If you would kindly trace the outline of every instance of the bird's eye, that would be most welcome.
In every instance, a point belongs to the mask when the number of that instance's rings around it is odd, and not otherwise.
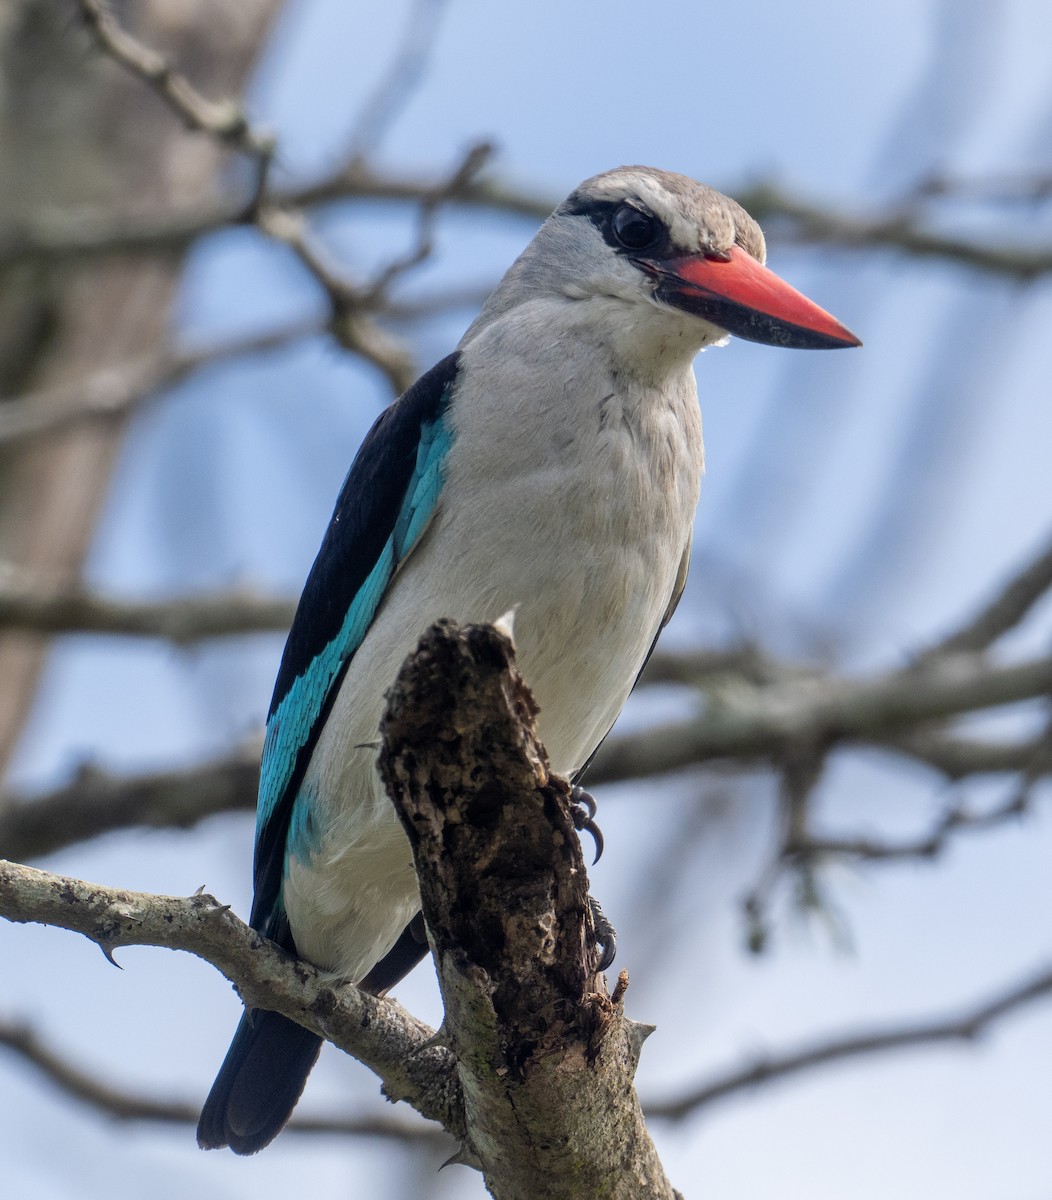
[[[658,244],[664,233],[664,229],[660,221],[653,215],[630,204],[623,204],[614,212],[611,225],[613,233],[619,244],[627,249],[634,250],[642,250]]]

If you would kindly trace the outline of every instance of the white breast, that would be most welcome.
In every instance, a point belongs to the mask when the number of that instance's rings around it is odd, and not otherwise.
[[[535,312],[492,324],[462,350],[461,379],[452,410],[454,433],[439,509],[420,543],[399,572],[351,665],[312,759],[305,783],[318,797],[321,850],[308,862],[292,862],[284,897],[299,953],[349,979],[358,979],[386,952],[419,905],[409,846],[375,772],[376,740],[384,693],[427,625],[441,617],[490,622],[514,607],[519,665],[540,706],[539,729],[556,771],[569,776],[582,766],[621,710],[666,612],[693,521],[702,465],[700,418],[690,366],[655,385],[618,374],[601,348],[590,346],[537,303]]]

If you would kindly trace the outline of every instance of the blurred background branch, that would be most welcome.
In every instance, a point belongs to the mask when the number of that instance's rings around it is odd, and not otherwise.
[[[0,1044],[27,1063],[67,1096],[105,1116],[122,1121],[144,1121],[187,1126],[191,1131],[196,1127],[202,1101],[162,1100],[135,1093],[107,1082],[75,1064],[54,1048],[27,1022],[0,1021]],[[453,1147],[452,1139],[432,1126],[412,1124],[404,1119],[311,1116],[301,1115],[293,1118],[287,1128],[288,1132],[356,1138],[373,1138],[423,1144],[449,1152]]]
[[[677,1099],[644,1103],[647,1117],[680,1120],[715,1103],[770,1082],[833,1063],[908,1049],[929,1048],[950,1042],[974,1043],[989,1032],[992,1025],[1052,993],[1052,970],[1046,967],[1020,981],[1014,981],[978,1004],[950,1016],[859,1031],[825,1040],[791,1052],[776,1052],[758,1058],[748,1066],[731,1070],[695,1085]]]

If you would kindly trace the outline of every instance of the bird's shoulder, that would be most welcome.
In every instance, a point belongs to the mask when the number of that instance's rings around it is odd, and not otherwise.
[[[343,483],[321,545],[301,595],[274,688],[268,718],[272,717],[294,682],[338,635],[353,603],[381,557],[385,544],[394,535],[402,550],[412,541],[423,505],[437,480],[414,480],[417,465],[426,470],[442,449],[443,421],[457,374],[459,357],[455,352],[438,362],[380,415],[363,441]],[[425,494],[407,506],[407,489],[423,481]]]
[[[347,667],[369,627],[394,572],[419,539],[437,503],[452,432],[446,419],[458,372],[459,356],[455,353],[440,361],[380,415],[366,436],[345,479],[318,554],[307,579],[284,650],[268,714],[258,797],[253,925],[269,928],[274,920],[290,836],[310,841],[310,813],[295,809],[307,765]]]

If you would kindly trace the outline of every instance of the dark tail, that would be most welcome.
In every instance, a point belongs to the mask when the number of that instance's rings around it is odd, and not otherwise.
[[[245,1013],[203,1108],[197,1131],[198,1144],[205,1150],[228,1146],[239,1155],[253,1154],[265,1147],[282,1129],[295,1107],[320,1050],[322,1039],[282,1015],[264,1010],[254,1010]]]

